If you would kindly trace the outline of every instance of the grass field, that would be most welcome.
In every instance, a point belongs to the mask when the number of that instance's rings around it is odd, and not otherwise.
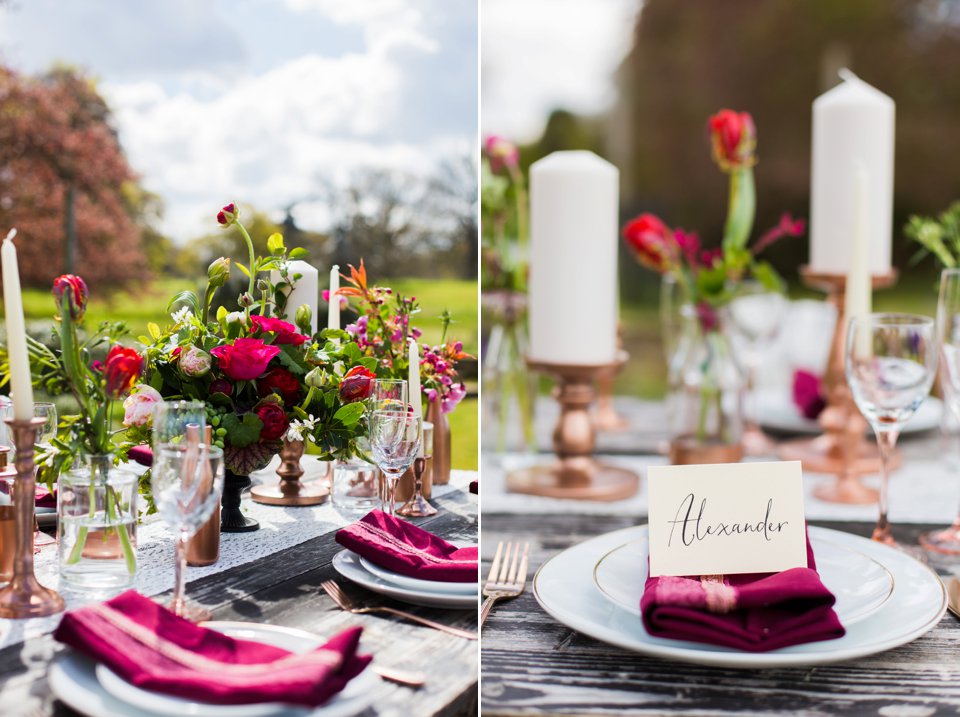
[[[426,343],[438,343],[441,336],[440,314],[447,308],[454,320],[449,329],[448,337],[462,340],[466,352],[478,355],[477,283],[471,281],[406,278],[383,282],[406,296],[415,295],[421,306],[421,312],[414,321],[423,330]],[[152,321],[162,325],[169,319],[166,309],[169,298],[182,290],[199,288],[189,280],[157,280],[140,288],[135,292],[116,292],[105,296],[93,286],[85,323],[91,329],[103,321],[125,321],[133,338],[146,333],[148,323]],[[450,417],[453,446],[453,468],[475,470],[478,464],[477,457],[478,401],[467,398]],[[48,290],[26,289],[23,295],[25,315],[28,323],[49,321],[55,311],[54,299]],[[321,314],[325,316],[325,308],[321,307]]]

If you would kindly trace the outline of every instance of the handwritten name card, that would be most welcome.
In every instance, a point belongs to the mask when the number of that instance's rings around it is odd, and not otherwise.
[[[776,572],[807,565],[801,463],[779,462],[651,467],[648,471],[650,576],[681,576]]]

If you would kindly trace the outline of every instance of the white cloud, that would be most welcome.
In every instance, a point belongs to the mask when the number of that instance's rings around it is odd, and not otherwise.
[[[616,95],[611,77],[628,49],[642,0],[483,0],[481,6],[482,130],[526,142],[537,138],[550,110],[560,107],[583,113],[595,113],[604,110]]]

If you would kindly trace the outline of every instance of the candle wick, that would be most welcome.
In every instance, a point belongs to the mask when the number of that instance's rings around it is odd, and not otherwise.
[[[843,67],[838,70],[838,75],[842,80],[846,81],[859,80],[859,77],[847,67]]]
[[[17,229],[15,228],[11,228],[5,238],[4,241],[11,241],[16,237],[17,233]]]

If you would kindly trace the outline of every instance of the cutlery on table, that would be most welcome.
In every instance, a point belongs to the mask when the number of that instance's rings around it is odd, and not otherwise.
[[[480,623],[481,627],[488,616],[496,600],[515,598],[523,592],[527,572],[528,562],[529,543],[523,544],[521,557],[521,543],[506,543],[506,550],[501,540],[498,546],[485,583],[482,592],[486,598],[481,609]]]
[[[340,587],[337,583],[331,580],[321,582],[321,587],[334,601],[340,608],[354,614],[365,614],[378,612],[388,614],[415,622],[420,624],[452,635],[472,640],[478,639],[478,633],[441,624],[417,615],[386,606],[362,607],[352,600]]]
[[[417,688],[423,686],[426,682],[426,674],[419,672],[414,672],[385,667],[374,664],[372,666],[373,671],[384,680],[413,688]]]

